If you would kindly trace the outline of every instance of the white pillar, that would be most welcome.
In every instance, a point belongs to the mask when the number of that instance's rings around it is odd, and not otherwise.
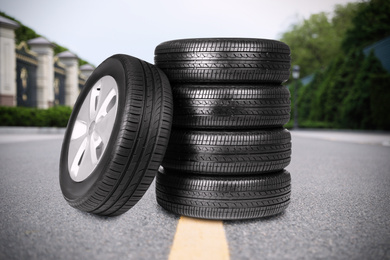
[[[66,65],[66,69],[65,90],[65,105],[73,107],[74,103],[75,103],[79,93],[78,86],[78,57],[74,54],[68,51],[63,52],[57,55],[60,60],[60,62]]]
[[[80,65],[80,70],[81,74],[85,76],[87,80],[89,77],[93,72],[95,68],[91,65],[90,64],[86,64],[81,66]]]
[[[16,104],[17,89],[16,84],[16,65],[15,42],[15,35],[14,30],[19,28],[19,24],[11,20],[4,17],[0,16],[0,106],[15,106]]]
[[[30,46],[31,50],[38,54],[37,81],[37,107],[45,109],[54,105],[54,79],[53,56],[53,49],[54,45],[46,39],[41,37],[27,41]]]

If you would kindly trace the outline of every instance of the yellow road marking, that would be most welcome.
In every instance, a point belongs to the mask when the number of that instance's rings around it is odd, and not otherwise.
[[[207,259],[214,260],[229,260],[229,250],[222,221],[210,220],[203,220],[181,216],[179,221],[169,257],[169,260],[200,260],[198,259],[207,260]]]

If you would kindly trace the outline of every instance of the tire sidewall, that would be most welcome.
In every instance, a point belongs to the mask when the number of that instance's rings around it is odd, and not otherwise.
[[[127,87],[128,82],[126,80],[125,71],[122,63],[117,59],[110,57],[97,67],[88,79],[75,104],[71,115],[68,124],[65,134],[61,152],[60,169],[60,185],[63,195],[67,201],[71,201],[76,204],[79,201],[85,200],[89,197],[88,194],[92,192],[97,185],[94,185],[101,181],[111,162],[115,152],[115,148],[117,145],[119,132],[121,128],[122,120],[125,112],[124,109],[126,106]],[[110,138],[107,146],[100,160],[91,174],[84,180],[80,182],[76,182],[71,179],[68,168],[68,157],[69,145],[74,125],[78,114],[83,103],[89,92],[96,82],[104,76],[112,76],[116,82],[118,87],[118,110]]]

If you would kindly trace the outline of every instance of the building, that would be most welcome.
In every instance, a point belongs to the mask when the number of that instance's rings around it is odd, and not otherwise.
[[[77,56],[69,51],[62,52],[55,56],[53,51],[54,45],[49,41],[42,37],[33,39],[15,46],[15,35],[14,31],[19,27],[18,23],[4,17],[0,16],[0,106],[21,106],[43,108],[47,108],[57,105],[73,106],[79,94],[87,79],[94,69],[91,65],[84,65],[79,68]]]

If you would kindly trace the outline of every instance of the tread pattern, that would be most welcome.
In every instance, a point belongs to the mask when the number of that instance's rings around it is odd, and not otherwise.
[[[216,60],[222,59],[228,61],[241,61],[250,60],[248,61],[254,60],[261,61],[259,60],[267,61],[271,61],[269,60],[283,62],[290,59],[290,54],[273,53],[265,52],[261,53],[255,52],[203,52],[199,53],[189,52],[187,53],[163,53],[155,57],[155,61],[164,61],[168,60],[173,61],[188,61],[195,60],[199,61],[204,60],[206,61],[215,59]]]
[[[112,158],[103,177],[88,195],[80,199],[67,201],[70,205],[81,210],[100,215],[111,216],[122,214],[135,205],[147,190],[153,180],[162,160],[168,143],[173,110],[172,97],[169,83],[165,75],[153,65],[125,55],[117,55],[112,57],[119,60],[125,69],[126,82],[131,82],[131,87],[126,92],[126,106],[122,108],[124,112],[115,148],[112,152]]]
[[[282,126],[288,122],[290,118],[290,94],[287,88],[283,86],[265,85],[174,85],[172,88],[174,102],[174,110],[173,125],[177,127],[197,129],[243,129],[271,127],[277,127]]]
[[[164,169],[158,172],[156,182],[156,187],[157,201],[159,205],[168,210],[178,214],[194,217],[212,219],[247,219],[270,216],[280,213],[286,209],[290,201],[291,187],[291,178],[289,172],[284,170],[271,174],[265,174],[253,176],[229,177],[223,177],[175,174]]]
[[[260,81],[265,82],[281,83],[288,80],[290,72],[290,48],[284,43],[272,40],[258,39],[219,38],[211,39],[188,39],[165,42],[157,46],[155,50],[155,64],[166,73],[171,82],[223,82],[252,83]]]
[[[282,53],[290,55],[290,49],[287,44],[279,41],[274,40],[249,38],[194,38],[192,39],[187,39],[175,40],[164,42],[157,46],[155,50],[155,54],[170,53],[193,52],[197,51],[206,52],[258,52]]]
[[[171,141],[165,155],[162,165],[165,169],[178,172],[215,175],[235,175],[254,174],[278,171],[289,165],[291,158],[291,135],[287,130],[283,129],[256,130],[250,131],[197,131],[173,129],[171,133]]]
[[[290,173],[282,169],[289,165],[291,158],[291,134],[281,127],[290,120],[290,93],[281,83],[288,80],[290,72],[290,48],[285,44],[278,41],[259,39],[227,38],[206,38],[204,39],[187,39],[164,42],[155,48],[155,64],[165,72],[172,84],[174,103],[173,129],[171,133],[170,142],[156,181],[156,191],[158,204],[169,211],[186,216],[210,219],[248,219],[275,215],[285,210],[290,203],[291,185]]]

